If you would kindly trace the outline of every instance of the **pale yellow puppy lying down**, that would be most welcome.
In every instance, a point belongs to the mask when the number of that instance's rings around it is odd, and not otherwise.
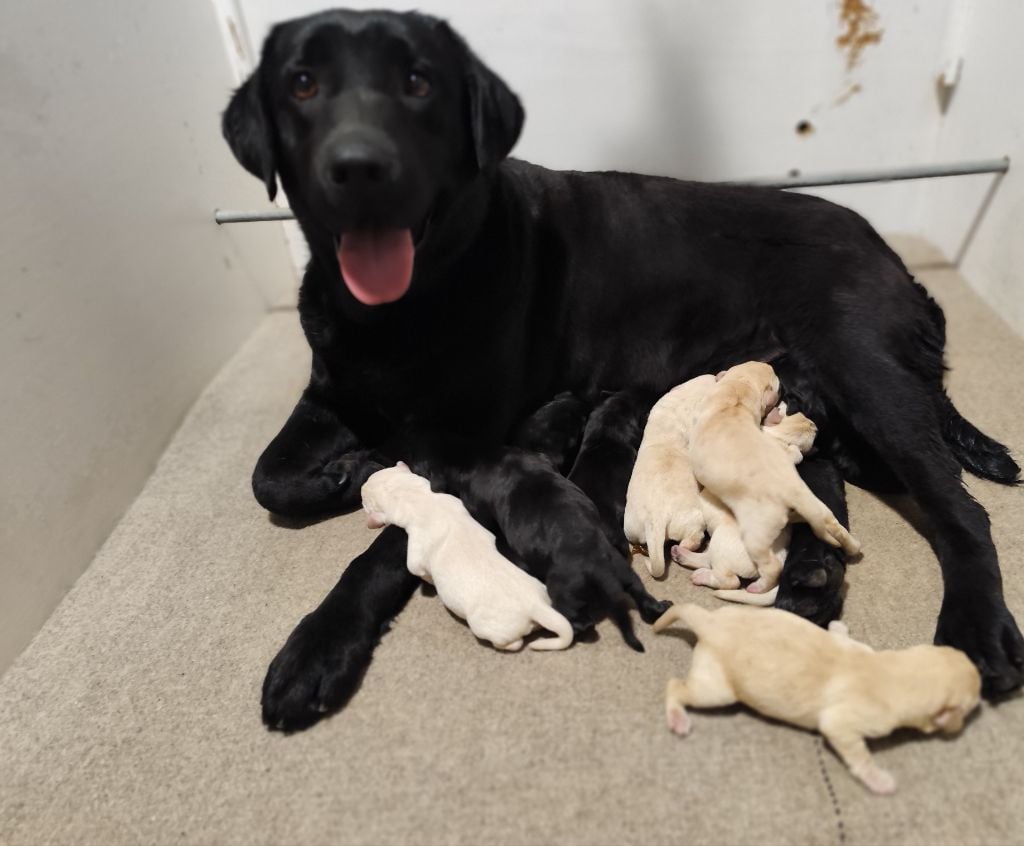
[[[685,567],[696,568],[692,578],[693,584],[717,588],[715,595],[726,600],[764,606],[773,604],[777,591],[777,586],[766,593],[754,593],[738,589],[741,578],[756,580],[758,573],[744,545],[739,526],[732,513],[714,494],[705,488],[700,491],[700,501],[710,538],[707,551],[700,553],[673,546],[672,559]],[[787,414],[785,404],[780,404],[767,418],[761,429],[763,436],[762,450],[782,450],[794,464],[798,464],[813,445],[817,430],[815,424],[802,413]],[[780,562],[784,563],[790,534],[787,524],[773,543],[772,550]],[[774,504],[769,503],[768,508],[774,510]]]
[[[714,376],[704,374],[674,388],[658,400],[649,415],[627,490],[623,529],[627,540],[634,544],[646,544],[648,553],[646,564],[652,575],[659,578],[664,575],[666,567],[664,545],[671,538],[685,549],[697,549],[703,541],[705,528],[697,483],[692,472],[688,455],[689,434],[698,405],[715,384]]]
[[[473,634],[500,649],[512,651],[522,648],[524,637],[539,626],[556,633],[558,637],[532,640],[528,647],[537,650],[565,649],[573,643],[574,632],[568,620],[553,608],[544,585],[497,552],[494,535],[474,520],[457,496],[432,492],[428,480],[411,472],[407,466],[402,463],[373,473],[360,490],[370,529],[392,524],[405,528],[408,535],[407,567],[410,573],[435,586],[439,598],[450,611],[466,621]]]
[[[852,554],[859,551],[860,545],[839,522],[827,506],[816,497],[798,475],[792,458],[785,450],[764,448],[766,441],[760,427],[767,412],[778,403],[779,381],[770,365],[759,362],[748,362],[726,370],[700,403],[690,437],[690,463],[697,481],[719,499],[736,519],[746,551],[758,571],[758,579],[747,589],[760,594],[769,591],[778,583],[782,564],[773,547],[782,531],[792,519],[805,520],[819,538]]]
[[[875,793],[892,793],[896,786],[893,776],[875,764],[864,739],[882,737],[903,726],[927,733],[960,731],[965,718],[980,702],[980,675],[971,661],[960,651],[944,646],[921,645],[898,651],[876,651],[849,638],[844,625],[835,620],[826,631],[787,611],[732,606],[709,611],[688,603],[671,607],[653,626],[660,632],[678,619],[698,637],[687,679],[671,679],[667,684],[666,713],[669,729],[680,735],[688,734],[692,725],[684,707],[721,707],[740,702],[768,717],[821,732],[856,777]]]

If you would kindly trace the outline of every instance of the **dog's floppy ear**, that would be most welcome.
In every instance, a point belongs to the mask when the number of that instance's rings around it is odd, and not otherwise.
[[[481,170],[497,164],[507,156],[519,138],[525,117],[525,113],[519,100],[502,79],[487,67],[473,52],[462,38],[444,22],[440,22],[440,26],[462,52],[465,64],[464,73],[469,104],[469,119],[477,165]]]
[[[263,100],[259,68],[234,92],[222,119],[222,132],[234,155],[244,168],[264,181],[270,201],[274,199],[277,191],[276,168],[271,130]]]

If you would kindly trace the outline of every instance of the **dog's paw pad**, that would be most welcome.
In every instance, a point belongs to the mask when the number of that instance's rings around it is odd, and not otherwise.
[[[667,711],[667,721],[669,729],[675,734],[679,736],[685,736],[690,733],[692,726],[690,718],[684,709],[680,706],[672,706]]]

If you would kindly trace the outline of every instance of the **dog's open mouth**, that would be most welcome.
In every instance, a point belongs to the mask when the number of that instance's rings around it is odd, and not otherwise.
[[[343,279],[352,295],[363,304],[373,306],[393,302],[401,298],[407,291],[411,283],[415,250],[412,232],[408,229],[362,230],[344,232],[338,240],[337,257]]]

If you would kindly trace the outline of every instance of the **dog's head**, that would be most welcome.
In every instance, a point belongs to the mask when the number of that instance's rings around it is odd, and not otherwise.
[[[760,422],[767,412],[779,402],[780,382],[771,365],[757,361],[749,361],[732,367],[717,374],[716,381],[720,383],[724,382],[742,388],[744,399],[748,400],[752,411]]]
[[[378,529],[402,519],[401,515],[403,495],[413,491],[422,492],[430,490],[429,481],[425,478],[412,473],[409,467],[403,462],[398,462],[394,467],[386,468],[373,473],[362,486],[361,491],[362,504],[366,515],[368,528]]]
[[[920,645],[907,650],[907,654],[912,657],[915,665],[913,682],[921,695],[927,697],[926,713],[916,728],[926,733],[943,732],[951,735],[961,730],[968,715],[980,704],[981,678],[976,666],[959,650],[945,646]]]
[[[368,306],[399,300],[410,286],[416,247],[437,204],[449,201],[478,175],[506,157],[519,136],[524,116],[519,101],[500,78],[487,68],[445,22],[422,14],[336,10],[278,24],[266,39],[258,68],[234,94],[223,116],[223,133],[240,164],[263,181],[272,200],[278,176],[315,252],[321,244],[335,253],[349,293]]]

